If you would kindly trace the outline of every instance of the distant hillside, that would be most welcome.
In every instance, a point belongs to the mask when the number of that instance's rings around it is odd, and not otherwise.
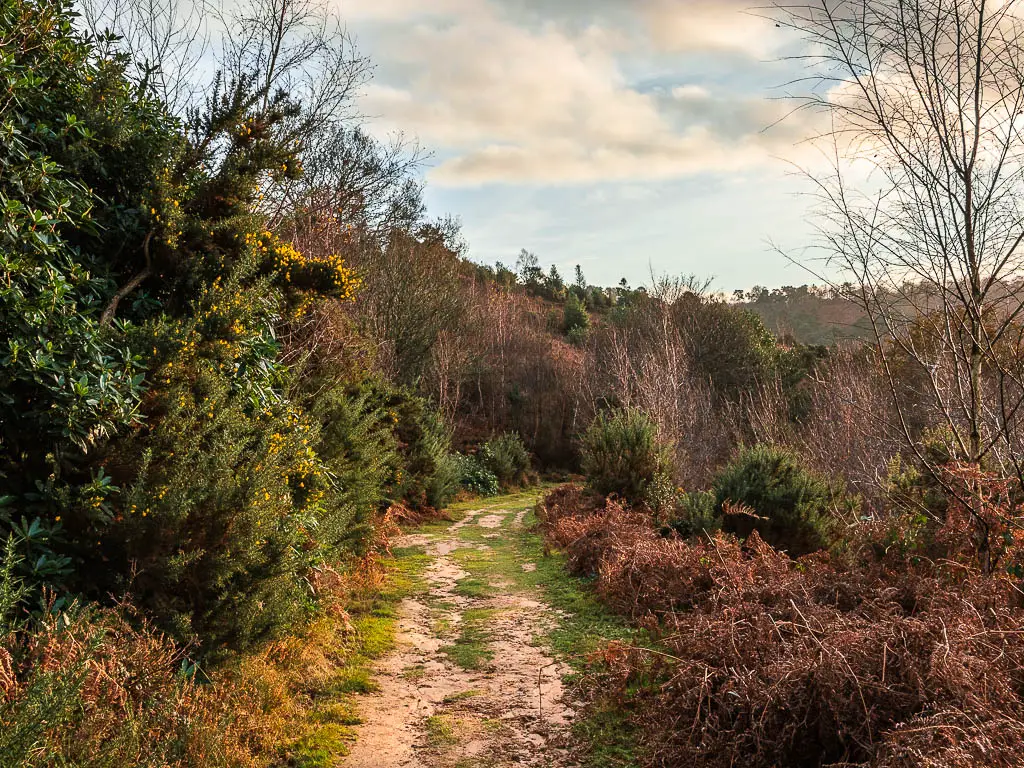
[[[864,339],[870,335],[870,328],[865,315],[861,308],[826,289],[806,285],[798,287],[788,286],[772,290],[757,287],[747,292],[738,291],[733,295],[737,301],[760,316],[770,330],[780,337],[790,335],[798,342],[806,344],[832,344],[853,339]]]

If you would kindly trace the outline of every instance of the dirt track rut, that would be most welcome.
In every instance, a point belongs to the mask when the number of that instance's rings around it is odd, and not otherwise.
[[[537,638],[555,619],[555,613],[538,595],[511,588],[507,568],[533,569],[534,563],[514,562],[506,540],[522,526],[527,507],[506,508],[491,506],[470,512],[442,532],[409,535],[394,543],[396,547],[422,547],[429,559],[423,589],[400,605],[396,648],[376,669],[379,691],[361,698],[360,709],[363,725],[356,727],[356,740],[342,765],[346,768],[503,768],[507,766],[572,767],[567,749],[568,727],[574,714],[561,681],[567,670]],[[468,557],[477,565],[472,575],[462,565]]]

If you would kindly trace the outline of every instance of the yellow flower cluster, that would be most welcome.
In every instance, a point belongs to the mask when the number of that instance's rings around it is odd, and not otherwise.
[[[344,259],[339,254],[319,255],[304,255],[291,244],[280,240],[271,232],[265,231],[260,234],[250,233],[245,234],[245,244],[273,257],[275,266],[287,283],[293,281],[293,271],[296,276],[300,273],[320,273],[326,277],[328,290],[343,301],[353,301],[363,282],[356,271],[346,266]]]

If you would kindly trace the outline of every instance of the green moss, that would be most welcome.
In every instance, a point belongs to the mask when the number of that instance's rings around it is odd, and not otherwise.
[[[481,723],[485,730],[492,733],[498,733],[506,729],[506,724],[499,719],[493,718],[485,718]]]
[[[333,768],[337,763],[337,758],[349,754],[349,744],[354,738],[353,732],[348,728],[340,725],[328,724],[314,730],[295,743],[290,751],[289,765],[299,768]]]
[[[464,613],[459,635],[455,642],[440,649],[455,665],[467,670],[478,670],[487,665],[493,658],[494,654],[489,645],[492,636],[487,626],[489,621],[498,611],[491,609],[469,609]]]
[[[490,758],[470,757],[461,758],[454,764],[453,768],[496,768],[499,764]]]
[[[344,669],[331,680],[329,691],[333,694],[344,694],[348,693],[365,694],[377,691],[379,687],[373,679],[371,671],[364,666],[352,666]]]
[[[395,632],[394,619],[390,616],[383,616],[377,611],[377,615],[360,616],[353,618],[352,624],[359,638],[360,653],[368,658],[373,659],[382,657],[394,648]]]
[[[435,619],[432,624],[432,631],[435,636],[447,636],[452,630],[452,623],[450,619],[446,617],[440,617],[442,618]]]
[[[457,742],[457,738],[453,719],[449,716],[443,715],[435,715],[427,718],[425,722],[425,729],[428,741],[430,745],[436,748],[451,745]]]
[[[361,724],[363,720],[359,715],[353,701],[343,700],[323,705],[316,709],[311,717],[312,721],[316,723],[331,724],[346,726],[353,726]]]
[[[469,699],[479,696],[482,692],[476,689],[470,689],[446,696],[442,701],[443,704],[448,705],[454,704]]]
[[[457,581],[455,586],[454,591],[458,595],[474,599],[489,597],[495,592],[488,582],[482,579],[473,577],[467,577]]]

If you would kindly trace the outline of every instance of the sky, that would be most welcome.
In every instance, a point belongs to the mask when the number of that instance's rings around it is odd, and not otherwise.
[[[806,185],[796,168],[809,164],[807,138],[814,133],[815,115],[793,112],[783,86],[801,73],[779,57],[794,45],[773,23],[749,12],[750,0],[339,0],[341,15],[360,48],[375,64],[374,78],[362,91],[359,105],[371,132],[383,136],[400,130],[433,153],[424,170],[427,206],[433,214],[451,213],[461,217],[472,260],[512,264],[523,247],[568,277],[579,263],[591,283],[609,285],[624,277],[634,286],[649,282],[652,274],[693,274],[713,278],[719,290],[813,282],[813,278],[778,252],[797,253],[813,239]]]

